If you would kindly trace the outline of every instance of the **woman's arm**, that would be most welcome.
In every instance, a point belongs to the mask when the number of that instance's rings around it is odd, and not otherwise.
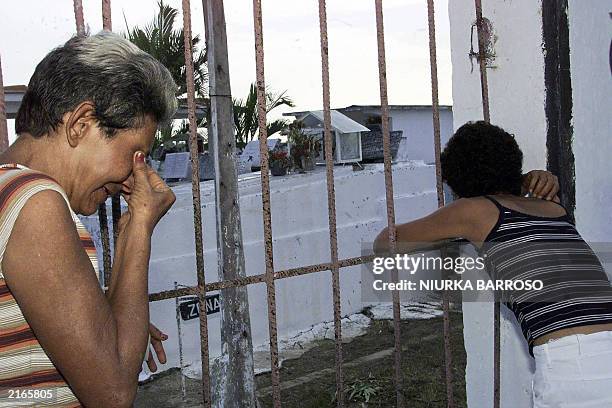
[[[2,261],[2,268],[7,283],[44,350],[65,378],[79,400],[87,407],[131,407],[137,390],[137,380],[145,352],[149,326],[147,278],[151,234],[157,222],[175,200],[174,195],[154,172],[142,163],[134,164],[134,188],[128,203],[128,212],[118,240],[113,277],[107,298],[102,291],[90,261],[84,250],[65,201],[57,191],[44,190],[33,195],[25,204],[17,218]]]
[[[477,240],[477,227],[474,219],[479,207],[472,199],[458,199],[426,216],[410,222],[396,225],[396,238],[397,246],[403,251],[421,248],[423,244],[451,238],[462,237],[471,240]],[[381,254],[389,251],[388,228],[384,228],[378,235],[374,242],[374,250],[375,254]]]

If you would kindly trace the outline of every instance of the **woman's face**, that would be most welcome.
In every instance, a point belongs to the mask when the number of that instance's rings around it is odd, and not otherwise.
[[[134,129],[120,130],[110,139],[106,137],[102,130],[97,131],[84,145],[81,151],[78,169],[79,174],[74,175],[75,184],[71,196],[71,204],[75,212],[84,215],[90,215],[96,212],[99,205],[105,202],[107,198],[122,190],[129,192],[133,185],[133,158],[136,151],[141,151],[148,155],[152,145],[157,128],[157,124],[152,117],[146,115],[143,127]]]

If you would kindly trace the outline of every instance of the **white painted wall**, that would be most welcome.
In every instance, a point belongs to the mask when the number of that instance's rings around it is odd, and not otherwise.
[[[494,47],[496,55],[493,68],[488,69],[491,122],[514,134],[524,154],[524,169],[545,168],[546,162],[545,156],[546,126],[544,107],[544,57],[542,53],[541,0],[490,0],[483,2],[483,16],[491,20],[497,40]],[[477,61],[473,60],[473,70],[468,54],[470,50],[470,28],[475,19],[474,0],[458,0],[449,2],[449,11],[451,18],[451,57],[453,69],[453,120],[455,129],[467,121],[483,119],[482,112],[479,67]],[[474,39],[474,49],[477,50],[476,33]]]
[[[416,109],[414,110],[391,110],[392,122],[392,130],[402,130],[405,137],[400,144],[396,158],[397,161],[412,160],[422,160],[426,163],[435,163],[434,155],[432,109]],[[440,136],[442,148],[443,148],[453,132],[453,114],[451,110],[440,110]]]
[[[403,138],[399,147],[395,160],[399,161],[422,160],[426,163],[434,163],[433,130],[432,109],[416,107],[407,109],[390,107],[390,127],[391,131],[403,131]],[[453,114],[451,109],[440,109],[441,144],[443,149],[445,144],[453,133]],[[365,124],[367,119],[370,115],[381,115],[380,107],[361,111],[348,111],[343,113],[360,123]],[[363,137],[368,137],[366,132]]]
[[[609,60],[610,44],[612,37],[612,20],[609,15],[612,10],[610,0],[590,0],[587,8],[582,1],[569,0],[570,59],[573,108],[573,150],[575,158],[576,186],[576,222],[585,239],[600,242],[612,242],[612,215],[610,211],[612,200],[612,166],[611,162],[612,154],[612,75]]]
[[[323,166],[317,166],[316,172],[271,178],[271,200],[275,271],[326,262],[330,260],[325,171]],[[371,242],[386,223],[385,189],[382,163],[369,165],[362,171],[354,172],[351,167],[334,167],[338,233],[338,249],[340,259],[361,255],[362,242]],[[185,183],[172,188],[178,198],[170,211],[160,222],[152,238],[152,251],[149,275],[149,293],[173,289],[173,280],[185,285],[196,285],[194,235],[191,184]],[[318,323],[333,320],[331,273],[328,271],[275,281],[279,338],[293,335]],[[402,162],[393,166],[396,222],[406,222],[425,215],[437,208],[434,167],[418,163]],[[260,173],[248,173],[240,176],[239,186],[246,269],[248,275],[263,274],[265,269]],[[205,272],[207,282],[218,282],[215,226],[214,187],[211,181],[201,182]],[[179,365],[176,330],[175,301],[171,300],[150,303],[151,321],[172,337],[164,343],[169,362],[162,369]],[[250,312],[254,347],[268,343],[268,330],[266,288],[264,283],[249,286]],[[341,304],[343,316],[358,312],[366,305],[361,300],[361,266],[341,269]],[[183,322],[183,344],[186,364],[200,359],[199,333],[199,319]],[[220,320],[218,314],[209,316],[210,357],[220,356]],[[83,220],[95,239],[99,236],[97,216],[90,216]],[[101,264],[102,254],[98,250],[98,255]]]
[[[483,16],[491,20],[496,38],[494,68],[488,69],[491,122],[514,134],[524,154],[524,170],[546,167],[546,122],[544,108],[544,58],[542,52],[542,32],[541,1],[527,0],[491,0],[483,2]],[[475,9],[473,0],[458,0],[449,3],[451,35],[451,57],[453,69],[453,121],[455,130],[465,122],[483,119],[481,99],[479,66],[475,59],[472,64],[468,56],[470,49],[470,28],[475,19]],[[490,408],[493,404],[493,304],[489,302],[477,303],[464,303],[464,337],[467,356],[466,380],[468,404],[470,408]],[[515,317],[502,305],[501,328],[502,337],[501,354],[501,387],[502,407],[531,407],[531,381],[534,365]],[[474,36],[474,50],[478,48]]]
[[[588,1],[588,8],[580,0],[569,0],[570,44],[573,99],[574,150],[576,169],[576,216],[578,229],[587,240],[611,242],[612,238],[612,218],[609,212],[612,188],[610,167],[612,124],[610,120],[610,107],[612,103],[612,81],[608,59],[612,27],[609,16],[610,2],[605,0]],[[501,126],[515,135],[524,153],[524,171],[546,167],[546,132],[544,72],[544,55],[542,49],[542,20],[540,0],[488,0],[483,3],[483,15],[491,20],[496,35],[494,68],[488,69],[491,122]],[[451,36],[451,54],[453,70],[453,112],[455,129],[467,121],[482,119],[479,69],[475,60],[473,71],[468,57],[470,26],[475,19],[474,1],[470,0],[449,1]],[[493,355],[493,308],[491,303],[464,303],[464,336],[467,355],[466,379],[468,403],[469,408],[492,407]],[[501,379],[502,407],[531,407],[531,381],[534,365],[516,319],[508,309],[502,306],[502,328]]]

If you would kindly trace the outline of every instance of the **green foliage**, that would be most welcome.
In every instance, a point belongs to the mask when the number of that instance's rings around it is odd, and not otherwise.
[[[241,144],[245,144],[252,140],[258,135],[259,127],[259,116],[257,106],[257,89],[254,83],[250,87],[249,92],[246,99],[234,99],[233,104],[233,111],[237,145]],[[265,94],[266,100],[266,106],[265,108],[266,114],[278,107],[283,105],[293,107],[294,103],[286,94],[286,92],[276,93],[267,91]],[[281,130],[287,125],[287,121],[281,119],[266,123],[267,134],[270,135]]]
[[[361,407],[367,407],[370,402],[383,391],[383,381],[375,378],[370,372],[366,379],[358,379],[350,383],[344,390],[345,395],[348,401],[360,403]],[[332,402],[337,401],[337,395],[336,393],[334,399]]]
[[[304,126],[302,121],[295,121],[287,126],[288,133],[287,135],[289,144],[291,142],[291,156],[296,160],[303,156],[306,156],[310,154],[317,156],[321,149],[321,143],[320,138],[316,135],[309,135],[304,133],[303,128]]]
[[[132,29],[129,28],[126,20],[127,38],[138,47],[158,60],[169,70],[178,86],[178,95],[186,94],[186,75],[184,33],[183,28],[173,29],[178,11],[160,0],[158,4],[159,10],[151,22],[143,28],[137,26]],[[196,96],[204,97],[206,93],[207,78],[206,67],[207,57],[206,50],[199,52],[200,39],[198,35],[192,38]]]
[[[158,11],[151,22],[143,28],[137,26],[131,29],[125,21],[127,33],[123,36],[162,63],[170,72],[178,87],[177,96],[187,93],[186,82],[185,49],[183,28],[173,29],[179,11],[159,0]],[[199,50],[200,40],[199,36],[192,37],[194,74],[196,97],[205,97],[208,82],[206,66],[207,62],[206,50]],[[188,126],[184,123],[176,130],[170,125],[163,128],[156,134],[153,148],[154,152],[162,145],[168,145],[172,139],[188,130]]]

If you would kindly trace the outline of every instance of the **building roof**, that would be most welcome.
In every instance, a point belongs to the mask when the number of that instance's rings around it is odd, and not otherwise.
[[[340,112],[353,112],[373,110],[382,108],[380,105],[352,105],[342,108],[333,109]],[[428,110],[432,109],[432,105],[389,105],[389,110]],[[308,111],[298,111],[294,112],[289,112],[283,113],[283,116],[293,116],[297,117],[308,113]],[[452,110],[452,105],[439,105],[440,110]]]
[[[14,119],[16,115],[24,95],[27,90],[27,86],[23,85],[16,85],[12,86],[5,86],[4,88],[6,103],[7,119]],[[186,98],[178,97],[178,104],[177,111],[173,119],[188,119],[188,111]],[[207,109],[207,101],[202,98],[196,98],[196,117],[200,120],[206,117]]]
[[[331,127],[335,130],[341,133],[366,132],[370,132],[368,128],[351,119],[345,115],[335,110],[331,110]],[[313,116],[322,123],[324,122],[324,113],[321,109],[317,111],[309,111],[299,115],[295,115],[298,120],[302,120],[309,116]]]

